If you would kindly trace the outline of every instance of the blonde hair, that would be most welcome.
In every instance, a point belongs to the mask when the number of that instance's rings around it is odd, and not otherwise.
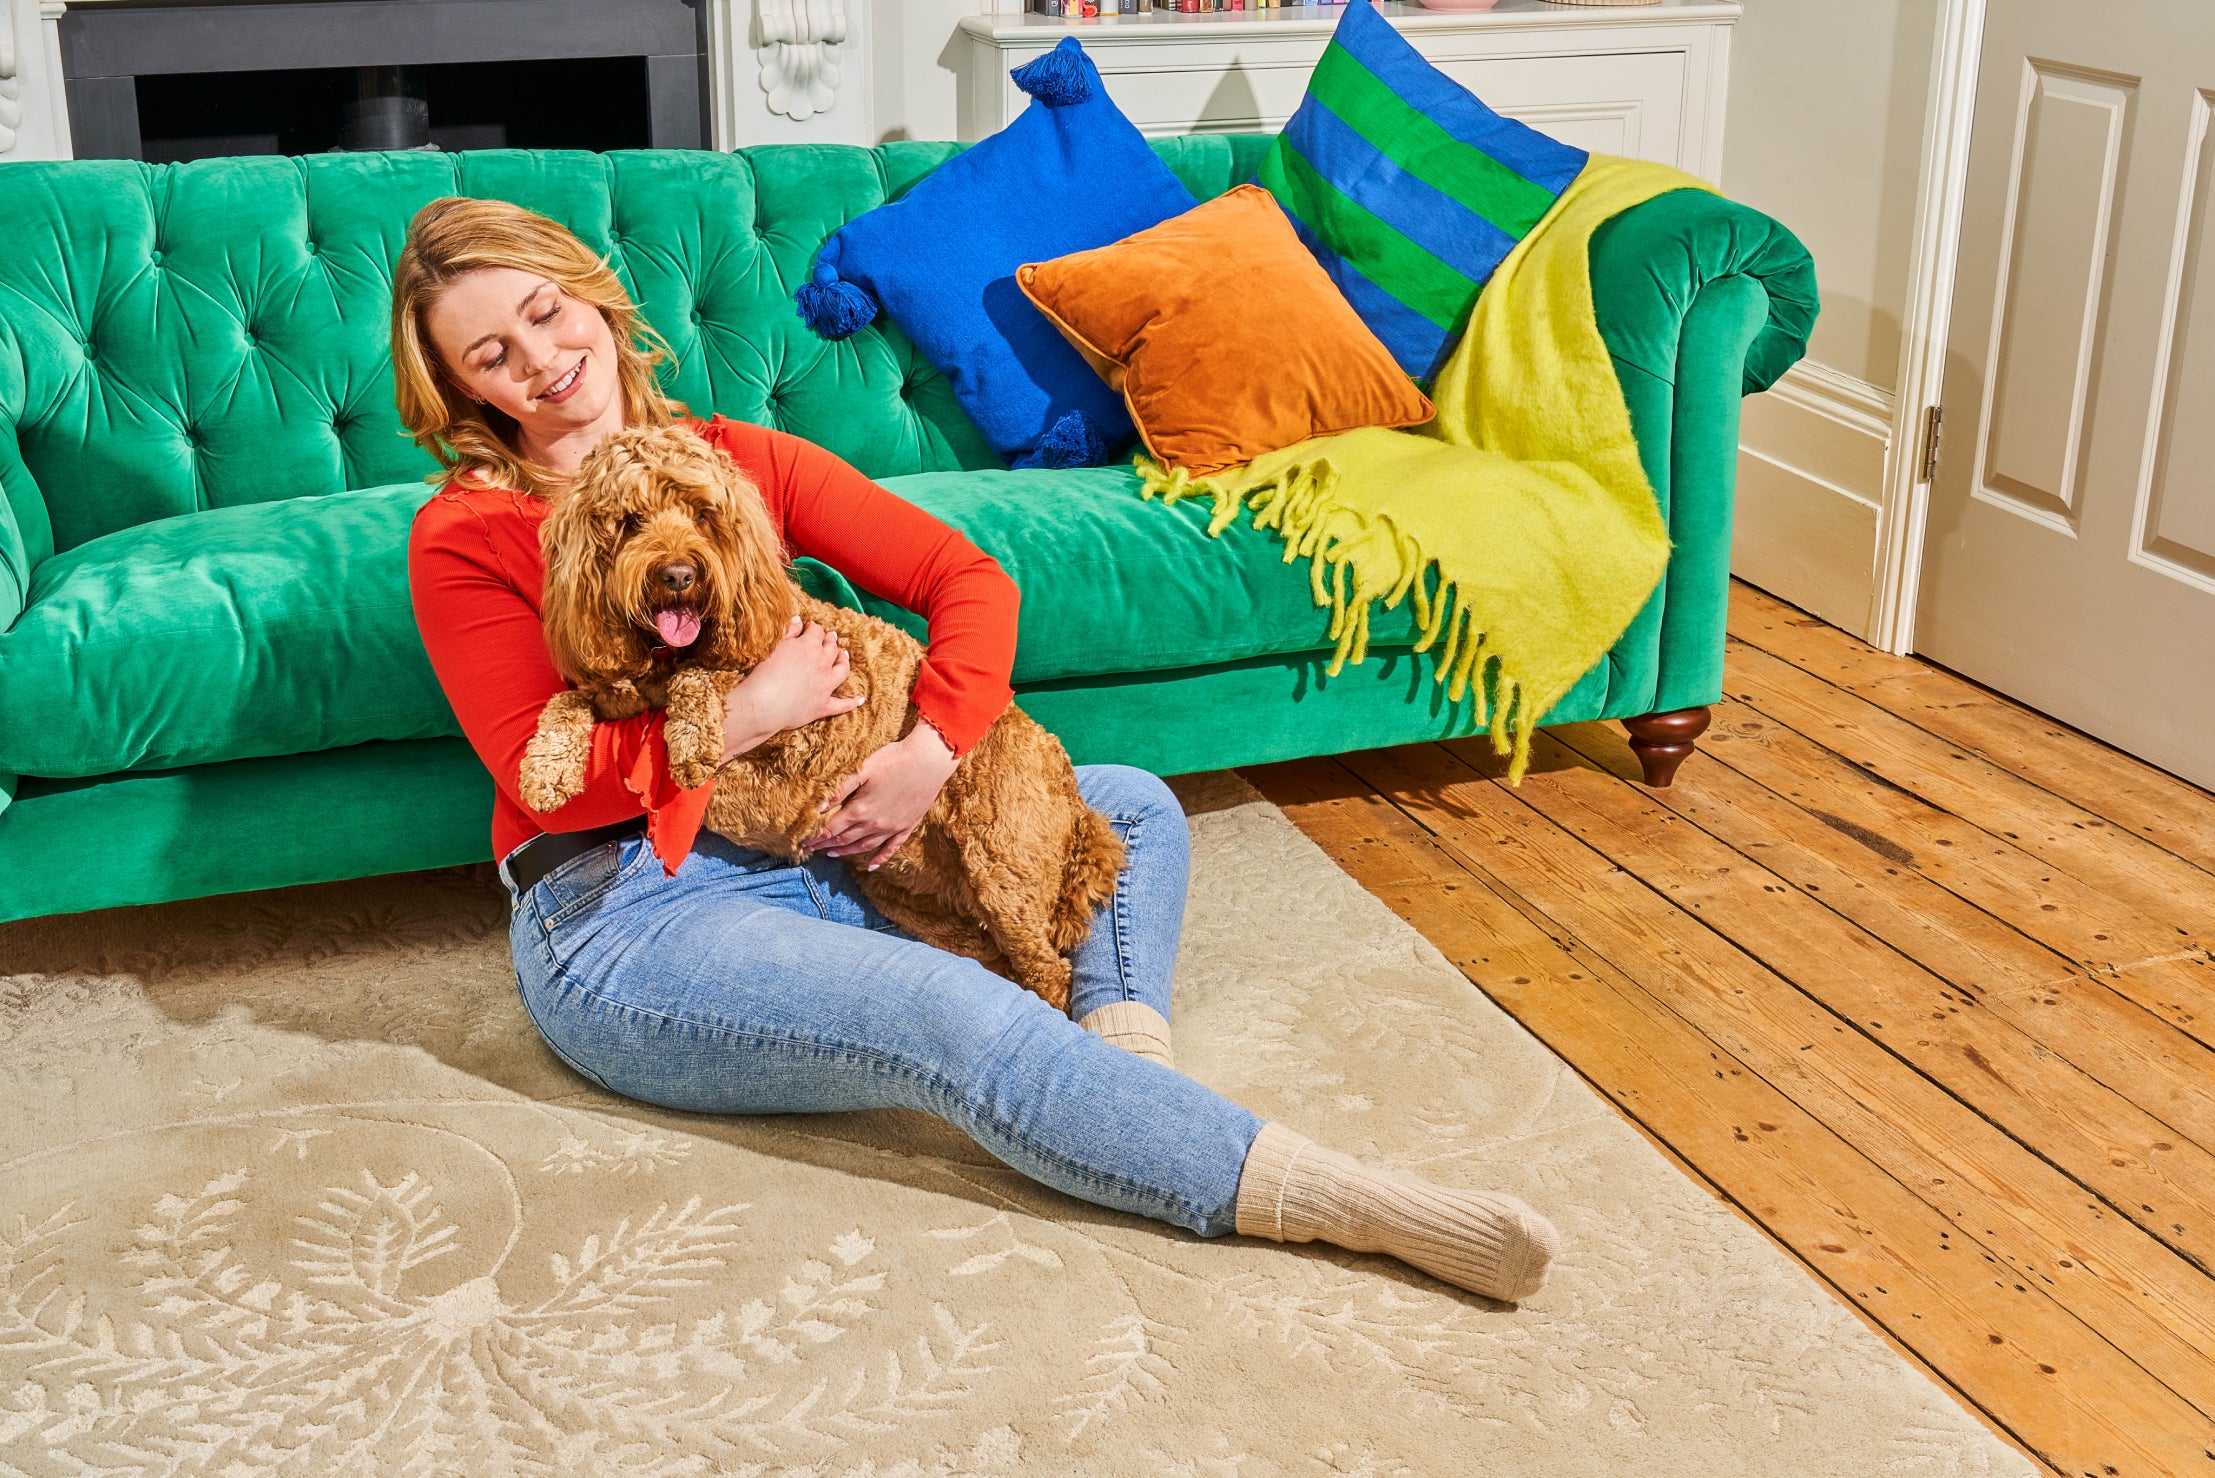
[[[398,415],[407,432],[443,469],[429,480],[451,478],[534,493],[555,491],[563,479],[522,456],[511,417],[466,395],[431,343],[426,318],[445,288],[470,271],[503,267],[541,274],[568,296],[599,309],[614,339],[618,382],[628,427],[660,427],[686,414],[686,408],[663,393],[655,369],[669,355],[668,346],[643,320],[612,268],[564,226],[546,217],[500,200],[445,196],[424,206],[412,220],[393,279],[391,344]]]

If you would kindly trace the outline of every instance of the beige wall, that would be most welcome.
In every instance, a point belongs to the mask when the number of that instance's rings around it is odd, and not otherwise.
[[[1797,233],[1815,256],[1825,307],[1810,352],[1812,360],[1886,391],[1895,389],[1921,144],[1939,0],[1748,0],[1733,43],[1724,185],[1732,195],[1776,217]]]
[[[1806,361],[1771,392],[1748,399],[1742,424],[1733,573],[1849,631],[1865,632],[1873,611],[1876,539],[1885,493],[1925,119],[1941,0],[1745,0],[1734,36],[1723,183],[1731,195],[1780,219],[1804,241],[1815,260],[1824,303]]]
[[[895,138],[951,140],[957,136],[957,93],[951,48],[959,18],[986,8],[975,0],[871,0],[871,20],[876,29],[878,64],[873,81],[876,97],[877,141]]]

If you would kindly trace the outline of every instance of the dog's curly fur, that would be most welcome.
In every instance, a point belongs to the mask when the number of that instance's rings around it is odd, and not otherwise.
[[[811,599],[793,583],[759,493],[726,456],[683,427],[618,432],[594,449],[543,525],[545,634],[556,667],[574,687],[548,704],[518,777],[524,802],[540,812],[555,810],[583,789],[593,723],[663,707],[671,775],[684,787],[716,780],[704,824],[740,844],[799,861],[826,819],[818,808],[877,748],[906,734],[920,719],[908,701],[923,653],[917,641],[885,622]],[[878,910],[919,940],[980,961],[1066,1010],[1071,970],[1066,957],[1085,936],[1124,862],[1124,844],[1079,795],[1070,761],[1058,741],[1012,705],[960,764],[912,838],[876,871],[855,871],[863,892]],[[781,734],[719,768],[726,693],[773,649],[794,613],[834,631],[851,655],[851,673],[840,693],[868,699],[851,711]],[[656,615],[674,603],[657,579],[673,562],[698,572],[683,600],[699,617],[698,637],[681,652],[657,654]]]

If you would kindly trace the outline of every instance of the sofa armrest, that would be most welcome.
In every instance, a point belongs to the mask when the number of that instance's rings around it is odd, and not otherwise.
[[[1623,666],[1652,673],[1652,691],[1615,695],[1612,712],[1661,712],[1710,704],[1720,696],[1741,398],[1767,388],[1803,355],[1820,305],[1813,264],[1804,246],[1783,226],[1757,211],[1706,192],[1679,190],[1624,212],[1595,233],[1591,247],[1591,274],[1598,325],[1616,366],[1649,478],[1668,524],[1674,552],[1664,581],[1617,649],[1651,656]]]

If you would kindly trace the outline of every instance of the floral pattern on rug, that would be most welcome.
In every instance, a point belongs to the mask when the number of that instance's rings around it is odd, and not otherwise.
[[[1201,1239],[1067,1199],[1025,1182],[946,1127],[912,1113],[726,1120],[666,1113],[603,1095],[564,1070],[535,1038],[506,972],[504,897],[479,868],[0,928],[0,1391],[0,1475],[768,1475],[875,1478],[1068,1472],[1233,1478],[1505,1472],[2015,1475],[2032,1471],[1751,1229],[1675,1171],[1582,1083],[1252,793],[1225,780],[1195,791],[1193,908],[1178,989],[1179,1061],[1198,1078],[1310,1134],[1446,1181],[1511,1189],[1556,1216],[1566,1247],[1553,1283],[1519,1311],[1454,1291],[1393,1263],[1320,1249]]]
[[[517,1259],[534,1242],[522,1186],[488,1197],[486,1185],[359,1168],[351,1185],[258,1174],[257,1160],[317,1157],[326,1166],[409,1158],[405,1144],[444,1115],[425,1102],[407,1119],[365,1111],[260,1114],[184,1127],[194,1160],[243,1162],[190,1190],[112,1206],[112,1219],[78,1201],[0,1235],[0,1351],[35,1377],[0,1397],[0,1444],[35,1438],[53,1457],[99,1471],[225,1471],[229,1463],[274,1473],[346,1473],[370,1463],[403,1472],[763,1472],[769,1459],[836,1451],[858,1438],[896,1433],[961,1404],[995,1367],[985,1327],[963,1327],[942,1303],[909,1348],[885,1347],[826,1371],[818,1353],[877,1315],[891,1273],[877,1265],[875,1241],[854,1229],[781,1268],[748,1267],[745,1204],[638,1204],[532,1268]],[[665,1136],[618,1132],[603,1148],[536,1106],[507,1104],[559,1138],[538,1172],[571,1172],[585,1150],[605,1175],[633,1172],[685,1147]],[[1011,1432],[991,1429],[963,1456],[940,1453],[934,1472],[988,1472],[1016,1451]],[[110,1297],[69,1285],[68,1267],[125,1238]],[[436,1133],[480,1149],[495,1183],[508,1173],[501,1156],[468,1133],[483,1104]],[[713,1313],[683,1295],[716,1284]]]

